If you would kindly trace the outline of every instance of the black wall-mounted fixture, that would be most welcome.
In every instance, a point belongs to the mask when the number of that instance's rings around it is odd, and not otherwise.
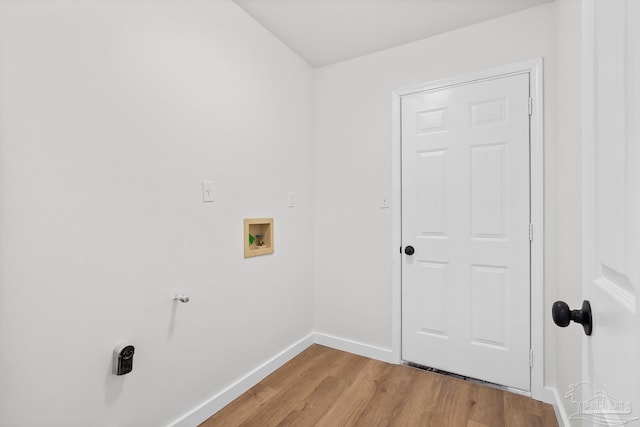
[[[123,344],[115,348],[113,354],[113,362],[112,373],[118,376],[127,374],[132,371],[133,363],[133,358],[135,351],[134,345],[129,345]]]
[[[592,332],[592,313],[589,301],[585,300],[580,310],[570,310],[568,304],[562,301],[556,301],[552,307],[552,314],[555,324],[561,327],[565,327],[569,325],[571,321],[582,324],[585,334],[590,336]]]

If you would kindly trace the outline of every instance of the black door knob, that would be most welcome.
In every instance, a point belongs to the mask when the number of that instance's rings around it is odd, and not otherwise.
[[[586,335],[591,335],[592,331],[592,314],[589,301],[584,300],[580,310],[570,310],[568,304],[562,301],[556,301],[552,307],[552,314],[554,322],[561,327],[565,327],[569,325],[571,321],[584,325],[582,326]]]
[[[404,251],[406,255],[412,255],[416,252],[415,251],[414,247],[410,246],[406,246],[404,250]]]

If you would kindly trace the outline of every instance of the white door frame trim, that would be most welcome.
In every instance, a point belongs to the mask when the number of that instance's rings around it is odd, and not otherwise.
[[[543,94],[543,58],[535,59],[484,70],[464,75],[393,90],[392,99],[392,254],[392,358],[395,363],[401,363],[401,256],[400,249],[402,244],[401,223],[401,97],[418,92],[468,84],[477,81],[487,80],[525,73],[530,73],[530,95],[533,101],[530,125],[531,221],[533,225],[533,238],[531,244],[531,348],[533,352],[533,366],[531,370],[531,396],[536,399],[548,401],[550,396],[544,390],[544,236],[544,207]]]
[[[587,187],[586,182],[593,186],[594,178],[590,173],[595,170],[596,108],[596,7],[595,0],[584,0],[582,6],[582,131],[582,183],[582,218],[583,260],[589,259],[590,252],[594,246],[592,232],[595,222],[595,213],[593,208],[586,208],[595,206],[594,194]],[[582,339],[582,378],[589,378],[589,340]],[[582,271],[584,279],[592,277],[591,265],[584,263],[582,267]],[[583,281],[582,290],[584,296],[585,286]]]

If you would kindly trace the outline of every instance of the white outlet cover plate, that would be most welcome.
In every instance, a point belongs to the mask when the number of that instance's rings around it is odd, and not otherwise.
[[[202,181],[202,196],[203,202],[207,203],[215,201],[214,200],[214,196],[213,183],[208,181]]]

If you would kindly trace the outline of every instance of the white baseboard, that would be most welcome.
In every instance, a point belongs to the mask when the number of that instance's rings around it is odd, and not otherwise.
[[[303,338],[246,375],[238,381],[220,392],[201,404],[191,411],[168,425],[173,427],[192,427],[197,426],[248,390],[274,371],[299,354],[314,343],[314,335],[313,333]]]
[[[365,344],[350,340],[329,335],[320,333],[315,333],[314,343],[355,354],[366,357],[390,363],[397,363],[392,350]]]
[[[562,402],[564,402],[556,388],[545,387],[545,392],[544,401],[552,405],[554,409],[559,426],[560,427],[570,427],[571,425],[566,409]]]

